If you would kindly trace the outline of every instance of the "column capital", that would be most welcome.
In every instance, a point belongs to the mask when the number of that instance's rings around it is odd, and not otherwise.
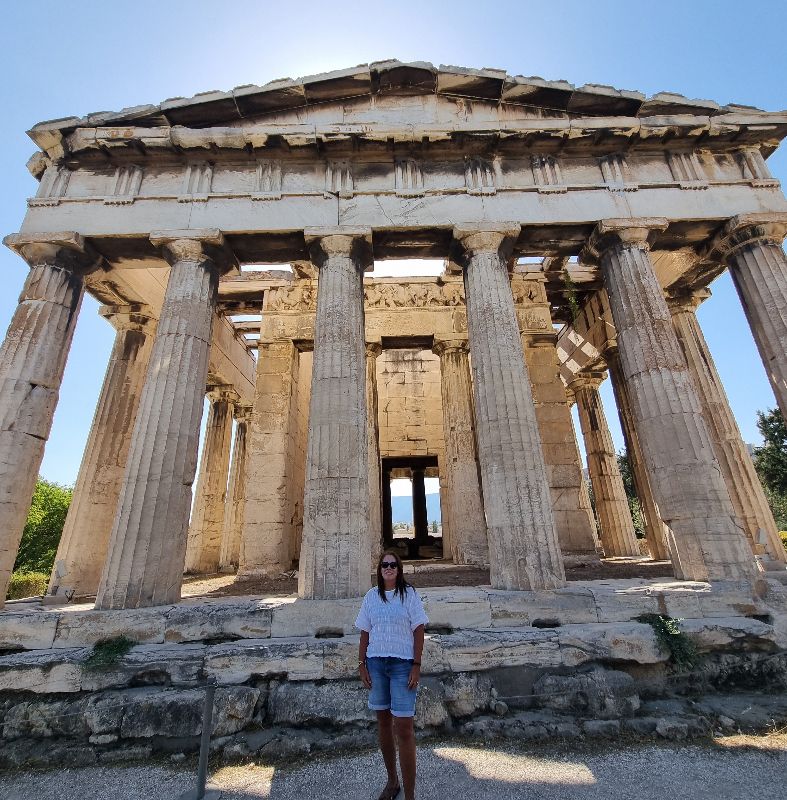
[[[206,394],[211,403],[224,401],[233,403],[237,403],[239,399],[239,395],[231,385],[223,384],[213,384],[208,386]]]
[[[252,406],[248,405],[236,404],[234,407],[233,414],[235,421],[239,423],[245,423],[251,420],[252,412]]]
[[[223,274],[237,266],[236,258],[226,242],[221,231],[217,229],[184,229],[181,230],[155,231],[151,233],[149,238],[152,245],[161,251],[163,258],[171,265],[178,262],[185,261],[200,263],[210,261],[216,265]]]
[[[134,303],[123,305],[104,305],[99,308],[99,315],[109,321],[116,331],[133,330],[151,334],[157,322],[151,308],[147,305]]]
[[[708,256],[719,260],[725,263],[737,250],[746,245],[756,243],[781,245],[787,233],[787,212],[769,212],[765,213],[750,213],[738,215],[728,220],[721,230],[710,243],[708,249]]]
[[[304,229],[304,238],[312,263],[319,269],[331,256],[341,256],[350,258],[355,262],[363,267],[363,271],[370,271],[373,267],[372,228],[354,228],[339,226],[332,227],[317,227]]]
[[[529,347],[555,347],[557,342],[557,331],[553,330],[540,331],[536,332],[525,332],[522,334],[525,338]]]
[[[467,336],[456,335],[458,336],[435,336],[432,351],[437,355],[441,357],[449,353],[461,352],[465,353],[469,352],[469,345]]]
[[[578,390],[585,389],[591,389],[597,391],[607,376],[606,371],[590,371],[577,374],[568,385],[568,388],[575,396]]]
[[[631,248],[649,249],[654,233],[667,229],[668,219],[659,217],[640,217],[638,218],[626,218],[604,219],[599,221],[582,251],[580,258],[583,263],[597,264],[603,252],[615,246],[620,245]]]
[[[510,256],[514,245],[521,232],[521,226],[515,222],[498,223],[460,224],[455,226],[453,230],[453,240],[451,248],[451,260],[464,267],[472,256],[485,253],[497,254],[506,259]]]
[[[4,244],[23,258],[31,268],[44,265],[68,269],[75,273],[83,276],[92,273],[102,265],[103,259],[79,233],[71,231],[64,232],[8,234],[3,240]]]
[[[696,289],[680,289],[673,291],[667,290],[665,296],[669,310],[673,315],[684,312],[689,312],[694,313],[699,306],[703,302],[711,296],[711,291],[707,288],[698,288]]]
[[[367,340],[365,343],[365,349],[367,358],[372,358],[376,359],[382,351],[382,345],[380,340]]]

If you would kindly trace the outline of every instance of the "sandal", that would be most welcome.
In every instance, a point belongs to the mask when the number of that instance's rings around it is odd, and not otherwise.
[[[401,785],[390,788],[386,786],[383,790],[378,799],[379,800],[395,800],[401,792]]]

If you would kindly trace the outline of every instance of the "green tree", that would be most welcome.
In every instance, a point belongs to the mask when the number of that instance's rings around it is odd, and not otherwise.
[[[763,446],[754,449],[754,464],[762,483],[772,494],[787,497],[787,426],[780,410],[774,409],[765,412],[757,412],[757,426],[764,440]]]
[[[622,478],[634,527],[635,533],[638,538],[644,538],[645,532],[645,524],[640,501],[636,493],[633,471],[626,449],[624,448],[616,455],[619,470]]]
[[[53,566],[66,515],[72,496],[72,489],[39,477],[28,516],[14,568],[18,572],[38,572],[49,573]]]

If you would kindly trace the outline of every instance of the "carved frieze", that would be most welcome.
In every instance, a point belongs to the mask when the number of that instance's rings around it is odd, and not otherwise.
[[[411,158],[405,158],[403,159],[397,159],[395,163],[395,184],[397,196],[410,197],[415,197],[423,195],[424,191],[424,181],[422,168],[420,162]]]
[[[188,164],[185,172],[181,194],[178,198],[178,202],[206,202],[211,191],[214,165],[206,161],[194,162]]]
[[[635,191],[639,187],[631,179],[630,171],[627,160],[623,154],[618,153],[605,156],[599,159],[599,163],[604,181],[609,191]]]
[[[465,178],[466,190],[468,194],[475,195],[495,194],[496,190],[495,175],[492,163],[485,159],[478,157],[468,157],[465,158]]]
[[[328,197],[337,195],[341,198],[352,198],[354,193],[354,181],[352,167],[349,161],[330,161],[326,164],[325,175],[325,195]]]
[[[268,159],[259,159],[257,165],[255,179],[255,189],[251,196],[251,200],[277,200],[282,198],[282,168],[280,160]]]
[[[139,192],[141,186],[143,175],[143,169],[136,165],[124,165],[117,168],[112,180],[112,192],[104,198],[104,203],[110,205],[124,205],[133,203]]]
[[[736,160],[741,170],[741,173],[744,179],[749,181],[752,186],[758,187],[779,186],[778,181],[774,180],[759,148],[753,147],[747,147],[736,153]]]
[[[38,190],[36,197],[29,200],[28,205],[32,207],[41,206],[54,206],[59,204],[61,198],[65,196],[71,175],[71,170],[64,167],[49,166],[45,171]]]

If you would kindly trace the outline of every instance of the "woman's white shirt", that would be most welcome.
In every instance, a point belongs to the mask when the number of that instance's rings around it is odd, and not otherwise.
[[[368,591],[364,597],[360,611],[355,622],[355,627],[369,633],[369,644],[366,652],[367,657],[393,657],[408,660],[414,659],[413,633],[417,627],[429,623],[421,599],[413,587],[407,587],[404,602],[394,590],[386,590],[387,603],[383,601],[377,588],[375,587]]]

